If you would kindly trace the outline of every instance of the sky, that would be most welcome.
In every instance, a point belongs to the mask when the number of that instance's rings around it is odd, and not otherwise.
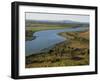
[[[56,21],[65,20],[69,20],[79,22],[89,22],[89,15],[84,15],[80,14],[82,15],[76,14],[57,14],[43,13],[36,13],[32,12],[34,13],[26,12],[25,15],[26,20],[45,20]]]

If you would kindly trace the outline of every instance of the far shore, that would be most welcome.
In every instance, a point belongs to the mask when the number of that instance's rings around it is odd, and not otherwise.
[[[43,28],[37,27],[38,28],[34,27],[26,27],[25,36],[25,40],[28,41],[34,40],[36,37],[37,36],[33,36],[34,33],[38,31],[51,30],[63,29],[68,28],[77,28],[81,26],[77,25],[74,25],[76,26],[72,26],[62,27],[53,27],[55,28],[51,27],[41,27]]]

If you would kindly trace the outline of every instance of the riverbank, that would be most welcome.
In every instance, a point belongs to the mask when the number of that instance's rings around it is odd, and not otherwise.
[[[55,30],[69,28],[78,27],[82,25],[78,24],[57,24],[59,25],[53,24],[33,24],[29,26],[26,26],[25,29],[25,40],[28,41],[29,39],[29,41],[36,38],[37,37],[33,37],[33,34],[38,31],[47,30]]]
[[[39,54],[29,55],[31,56],[26,56],[26,62],[25,67],[27,68],[42,67],[50,67],[65,66],[73,66],[88,65],[89,63],[89,31],[86,31],[82,32],[63,32],[59,34],[59,35],[63,36],[68,39],[68,40],[55,46],[55,47],[48,52]]]

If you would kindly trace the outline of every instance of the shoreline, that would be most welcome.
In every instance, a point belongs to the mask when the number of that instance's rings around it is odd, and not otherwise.
[[[59,33],[64,33],[62,31],[58,33],[55,34],[58,36],[63,37],[64,42],[66,39],[67,39],[67,43],[69,39],[68,39],[62,35]],[[44,50],[47,49],[49,50],[45,50],[47,51],[51,50],[48,48],[52,48],[50,47],[47,48],[46,46],[44,49],[41,48],[42,51],[38,51],[37,53],[42,53],[46,51]],[[32,38],[29,40],[27,41],[30,41],[36,39],[37,36],[32,35],[33,32],[33,34],[36,33],[31,31]],[[61,43],[63,42],[61,41],[59,41],[59,42],[53,45],[52,47],[53,47],[56,45],[60,44]],[[27,52],[26,56],[32,55],[32,53],[28,54]],[[76,27],[79,28],[81,27]],[[87,30],[82,30],[85,31]],[[74,32],[76,31],[71,31]],[[77,30],[77,32],[78,32],[78,31]]]
[[[87,53],[89,50],[88,46],[84,47],[84,45],[82,47],[82,45],[77,47],[75,46],[73,42],[77,42],[76,43],[74,43],[78,45],[80,40],[81,40],[81,43],[83,39],[85,42],[82,42],[84,43],[88,40],[86,40],[83,36],[83,38],[81,37],[80,39],[76,38],[75,38],[77,35],[74,36],[75,33],[78,34],[79,34],[82,32],[62,32],[61,34],[60,32],[60,35],[66,37],[69,41],[70,39],[69,43],[67,40],[67,42],[65,41],[59,44],[55,45],[56,46],[52,49],[48,51],[50,52],[44,53],[35,54],[28,56],[26,56],[26,66],[25,66],[26,68],[37,67],[48,67],[52,66],[50,67],[55,66],[71,66],[84,65],[88,65],[89,63],[89,55],[88,57]],[[68,63],[63,59],[67,59],[66,60],[71,62],[69,63]],[[86,55],[85,53],[86,56],[84,56],[84,54],[86,51]],[[86,32],[87,32],[89,31],[84,31],[83,33]],[[83,52],[82,54],[83,54],[82,56],[80,53]],[[88,42],[86,44],[87,46]],[[88,61],[85,61],[86,59]],[[60,62],[63,61],[62,63]],[[83,63],[80,62],[82,61]],[[85,58],[85,60],[83,59]],[[44,64],[45,63],[47,64]]]
[[[26,41],[28,41],[27,37],[28,39],[29,37],[29,41],[33,39],[31,38],[35,37],[32,35],[36,32],[43,31],[45,30],[32,31],[33,30],[27,30],[25,31],[31,33],[28,37],[27,32],[26,35],[26,39],[25,37]],[[71,26],[73,27],[68,27],[57,29],[44,29],[47,30],[57,30],[69,28],[77,28],[81,26]]]

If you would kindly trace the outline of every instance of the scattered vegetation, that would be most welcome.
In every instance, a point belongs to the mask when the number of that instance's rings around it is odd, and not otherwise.
[[[67,40],[59,44],[55,45],[56,46],[47,52],[38,54],[33,54],[29,56],[26,56],[26,66],[24,67],[28,68],[41,67],[50,67],[65,66],[76,66],[85,65],[89,65],[89,31],[85,31],[81,32],[63,32],[58,35],[60,35],[64,36]]]

